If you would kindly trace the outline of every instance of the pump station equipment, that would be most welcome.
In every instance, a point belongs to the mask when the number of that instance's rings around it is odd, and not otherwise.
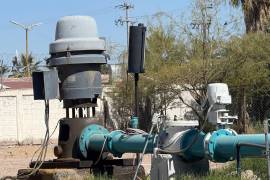
[[[203,108],[209,107],[206,119],[217,127],[216,131],[206,133],[198,127],[198,121],[175,121],[166,119],[156,114],[152,118],[153,127],[158,127],[156,133],[149,134],[133,127],[132,132],[120,130],[109,131],[96,117],[95,109],[97,105],[97,100],[102,93],[101,78],[101,65],[107,63],[104,40],[98,37],[96,22],[92,17],[84,16],[66,16],[57,21],[55,41],[50,44],[50,57],[47,61],[48,69],[45,71],[33,73],[34,93],[35,99],[61,99],[67,115],[60,120],[60,126],[58,144],[53,151],[58,159],[44,162],[40,168],[81,168],[104,167],[110,165],[128,165],[120,157],[125,153],[153,153],[151,172],[151,179],[166,179],[180,173],[208,171],[208,160],[219,162],[231,161],[240,157],[263,156],[265,147],[265,134],[238,134],[229,127],[238,117],[230,116],[226,106],[232,102],[227,85],[220,83],[209,84],[207,95]],[[136,74],[144,72],[144,41],[146,28],[142,24],[130,27],[128,72]],[[110,153],[119,159],[108,158]],[[238,146],[242,146],[240,150],[236,151]],[[136,108],[135,115],[139,112]]]

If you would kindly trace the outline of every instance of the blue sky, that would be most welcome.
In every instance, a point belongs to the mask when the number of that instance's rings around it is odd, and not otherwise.
[[[21,29],[9,22],[11,20],[27,24],[42,22],[43,24],[29,33],[29,50],[35,54],[47,54],[48,52],[49,43],[53,41],[56,22],[60,17],[68,15],[89,15],[95,18],[98,26],[99,36],[105,37],[111,41],[124,45],[126,41],[125,27],[116,26],[114,21],[121,16],[124,16],[124,11],[115,8],[115,6],[121,4],[123,0],[45,0],[41,1],[35,0],[3,0],[1,3],[0,37],[1,41],[0,46],[0,54],[3,58],[8,57],[14,54],[17,49],[19,53],[24,52],[25,46],[25,32]],[[174,15],[180,15],[188,11],[191,7],[192,0],[129,0],[136,7],[129,13],[134,17],[149,15],[153,14],[159,11],[163,11],[168,12]],[[225,14],[229,9],[225,5],[222,9]],[[139,18],[138,21],[145,22],[147,18]]]

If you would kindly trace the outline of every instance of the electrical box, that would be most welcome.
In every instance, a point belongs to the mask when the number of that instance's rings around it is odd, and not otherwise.
[[[221,104],[225,105],[226,104],[231,104],[231,97],[229,93],[228,85],[224,83],[211,83],[213,84],[209,84],[207,90],[208,102],[209,100],[210,105],[213,104]]]
[[[145,39],[146,27],[142,24],[137,25],[139,26],[130,26],[129,35],[129,44],[128,63],[128,72],[131,73],[144,73],[144,65],[145,47]]]
[[[53,70],[41,71],[33,72],[32,74],[33,86],[34,96],[34,100],[57,99],[59,98],[59,90],[58,73],[56,70],[52,69]]]
[[[227,105],[231,104],[232,100],[231,97],[229,93],[228,85],[224,83],[211,83],[213,84],[209,84],[207,88],[207,99],[211,107],[209,108],[211,108],[207,115],[208,115],[208,122],[209,122],[214,125],[232,125],[235,119],[236,121],[237,117],[238,116],[230,116],[229,114],[229,110],[226,109],[226,105]]]

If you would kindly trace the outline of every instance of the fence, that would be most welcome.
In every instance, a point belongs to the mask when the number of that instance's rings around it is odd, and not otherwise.
[[[43,101],[34,101],[32,89],[21,89],[19,90],[12,90],[0,91],[0,144],[18,144],[40,143],[43,138],[45,132],[44,115],[44,105]],[[57,100],[51,100],[50,103],[50,121],[49,123],[51,132],[53,130],[57,123],[60,118],[64,117],[65,113],[61,103]],[[52,139],[57,139],[58,133],[57,129],[55,133],[52,137]]]

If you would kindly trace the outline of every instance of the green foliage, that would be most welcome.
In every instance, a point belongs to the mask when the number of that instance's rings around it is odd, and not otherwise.
[[[6,74],[9,70],[9,68],[5,65],[1,66],[0,67],[0,76]]]
[[[252,32],[257,32],[259,31],[264,32],[268,32],[269,34],[269,27],[270,13],[269,8],[270,10],[270,5],[268,1],[250,0],[231,0],[229,1],[232,6],[237,7],[241,6],[243,11],[245,24],[246,26],[246,31],[247,33]]]
[[[243,93],[247,101],[247,111],[252,119],[262,120],[270,110],[270,73],[269,69],[270,55],[270,35],[261,33],[250,33],[240,37],[232,36],[221,39],[222,35],[214,35],[217,33],[208,31],[209,35],[205,37],[202,33],[202,28],[198,28],[198,33],[195,33],[196,29],[189,30],[185,30],[189,35],[178,33],[177,29],[179,26],[173,18],[166,18],[166,23],[161,15],[152,21],[148,28],[146,43],[145,70],[146,72],[140,76],[139,86],[140,102],[140,107],[146,107],[146,99],[150,99],[151,105],[151,115],[155,112],[162,112],[165,114],[168,107],[173,104],[176,99],[179,99],[182,103],[191,108],[201,125],[205,121],[206,111],[201,111],[199,107],[204,100],[206,95],[207,84],[217,82],[223,82],[228,84],[232,95],[234,103],[232,107],[233,112],[239,114],[241,109],[239,105],[243,104],[241,97]],[[133,78],[129,78],[128,83],[124,80],[116,85],[113,91],[113,106],[116,110],[116,114],[128,121],[128,117],[132,115],[134,102],[133,93]],[[196,102],[185,101],[186,94],[182,92],[189,92]],[[142,108],[142,114],[147,110]],[[213,34],[213,38],[208,38]],[[214,30],[215,28],[208,27]]]
[[[27,75],[27,62],[25,54],[21,54],[19,60],[17,56],[14,57],[12,61],[13,65],[10,77],[17,77],[15,78],[26,77]],[[38,70],[38,66],[41,62],[39,61],[35,62],[35,60],[31,53],[30,55],[29,53],[28,58],[28,64],[31,76],[32,72]]]
[[[112,72],[111,67],[109,64],[105,64],[101,66],[101,74],[107,74],[111,75]]]
[[[113,180],[116,178],[112,178],[105,175],[101,176],[103,175],[97,176],[95,176],[91,174],[90,175],[85,177],[85,178],[82,179],[85,180]]]
[[[234,162],[227,167],[221,169],[217,169],[210,171],[208,175],[204,176],[198,176],[192,175],[180,176],[179,179],[184,180],[192,180],[196,179],[201,180],[222,180],[226,179],[235,180],[241,180],[241,177],[237,176],[236,173],[236,163]],[[243,172],[246,170],[252,170],[254,174],[255,175],[259,178],[263,180],[266,180],[267,178],[267,164],[266,159],[258,158],[247,158],[245,159],[241,159],[241,171]]]

